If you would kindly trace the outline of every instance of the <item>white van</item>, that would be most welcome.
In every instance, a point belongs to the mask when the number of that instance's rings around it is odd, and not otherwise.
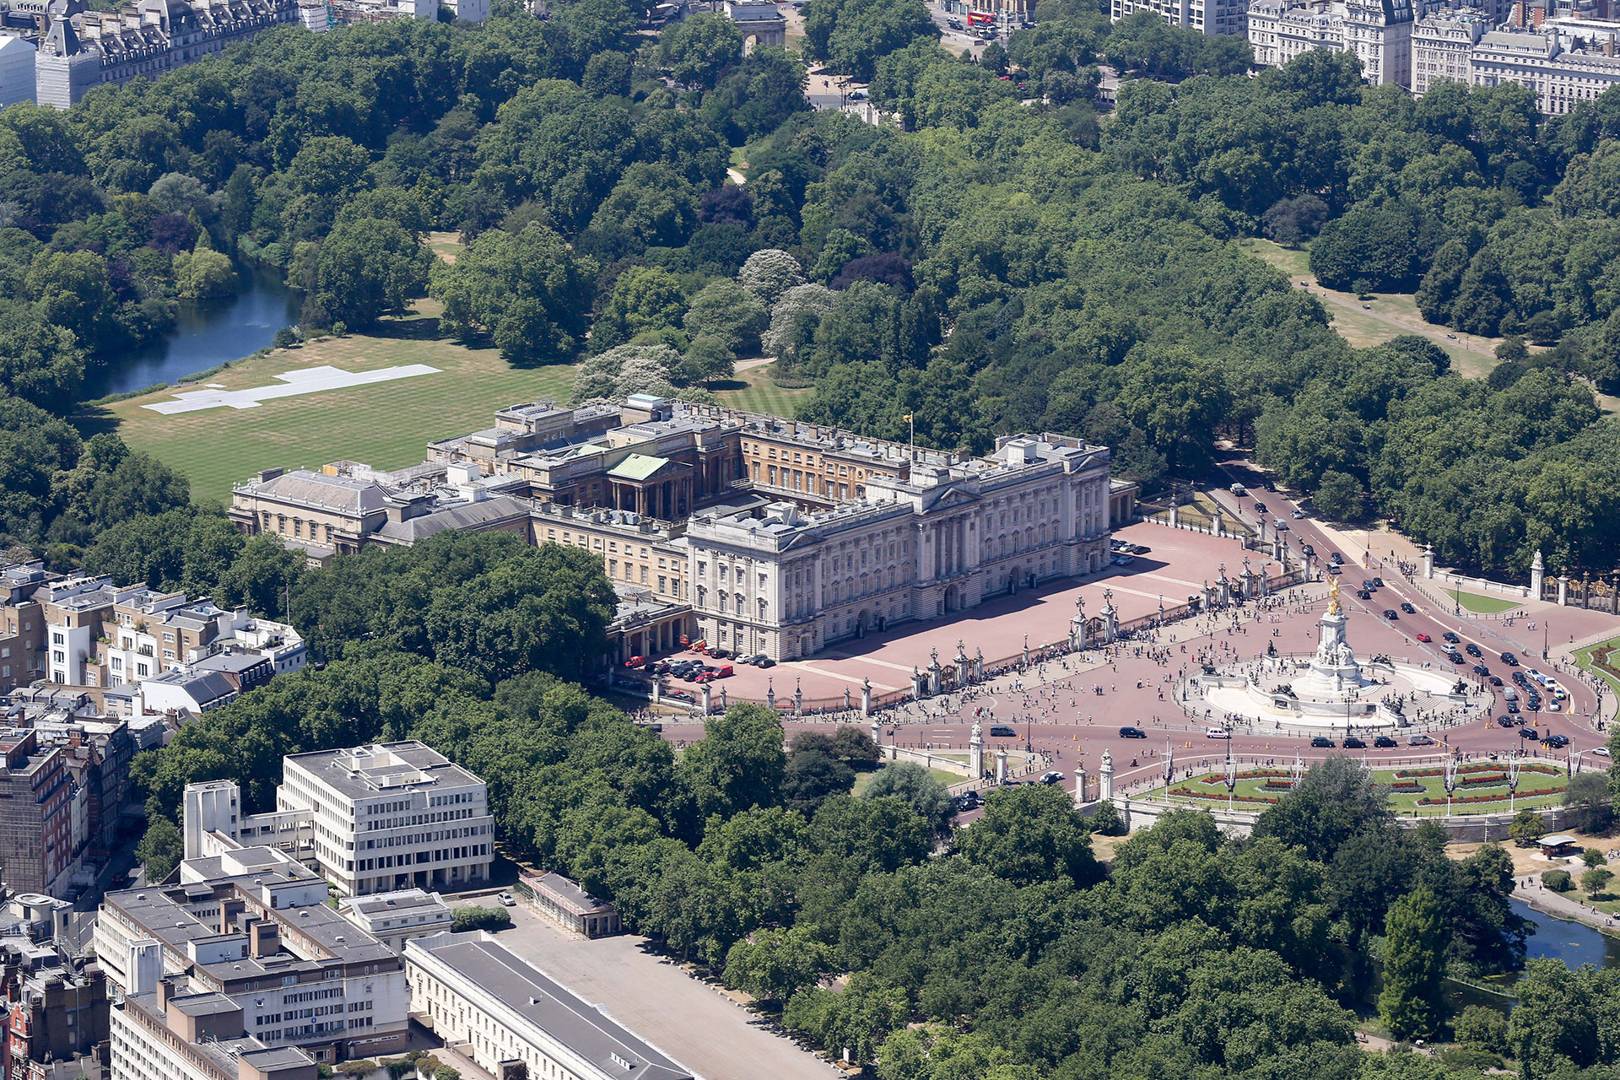
[[[1229,730],[1219,727],[1208,727],[1206,730],[1206,738],[1226,740],[1231,738],[1231,734]]]
[[[1248,492],[1244,484],[1238,483],[1234,483],[1230,486],[1229,490],[1233,495],[1241,497],[1247,496]]]

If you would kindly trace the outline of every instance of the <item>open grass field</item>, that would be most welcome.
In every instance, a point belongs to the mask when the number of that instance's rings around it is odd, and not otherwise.
[[[397,468],[423,460],[427,442],[491,426],[497,408],[538,398],[567,399],[575,374],[571,364],[524,369],[511,367],[494,348],[474,349],[436,338],[436,320],[421,312],[386,324],[378,335],[355,335],[316,341],[294,350],[271,350],[211,375],[206,381],[234,389],[270,384],[281,372],[327,364],[354,372],[416,362],[437,367],[440,373],[268,402],[248,411],[223,408],[166,417],[141,406],[173,397],[169,389],[107,405],[89,421],[114,424],[128,445],[153,454],[188,478],[197,500],[226,502],[231,486],[268,467],[314,467],[338,459],[354,459],[382,468]]]
[[[732,379],[712,384],[709,388],[715,392],[725,406],[746,411],[765,413],[791,418],[797,415],[800,405],[814,392],[809,388],[788,389],[776,385],[770,377],[770,363],[739,371]]]
[[[852,791],[853,795],[860,795],[871,785],[874,779],[884,770],[880,769],[859,773],[856,778]],[[929,769],[930,775],[947,787],[963,782],[966,778],[943,770]]]
[[[1516,609],[1523,606],[1523,602],[1515,599],[1490,596],[1463,591],[1451,594],[1464,609],[1477,614],[1496,614]]]
[[[97,407],[79,420],[87,431],[115,428],[130,446],[150,453],[186,476],[198,501],[226,502],[232,485],[267,467],[315,467],[339,459],[357,460],[386,470],[422,461],[428,442],[492,426],[494,412],[507,405],[539,399],[568,400],[576,368],[566,364],[527,368],[511,367],[494,348],[471,348],[438,337],[435,303],[424,299],[411,316],[385,322],[375,333],[312,341],[297,349],[272,350],[222,369],[203,380],[232,390],[274,384],[277,374],[326,364],[354,372],[419,362],[439,369],[440,373],[277,400],[246,410],[223,408],[166,416],[141,406],[173,399],[173,387]],[[783,390],[769,380],[768,365],[751,368],[714,388],[724,405],[792,417],[810,390]]]
[[[1332,317],[1334,327],[1352,346],[1365,347],[1380,344],[1402,334],[1419,334],[1441,346],[1451,358],[1455,370],[1466,377],[1483,378],[1497,365],[1494,349],[1501,339],[1450,331],[1445,327],[1427,323],[1417,309],[1410,294],[1373,294],[1375,299],[1361,302],[1355,294],[1322,287],[1310,272],[1308,250],[1287,248],[1268,240],[1248,239],[1241,245],[1252,254],[1287,274],[1295,283],[1308,282],[1308,290],[1322,301]]]
[[[1373,770],[1373,781],[1388,790],[1391,809],[1403,816],[1443,816],[1447,806],[1441,765]],[[1505,813],[1511,805],[1504,770],[1491,761],[1465,765],[1453,799],[1454,814]],[[1520,773],[1516,797],[1511,801],[1514,809],[1560,805],[1568,781],[1563,771],[1549,765],[1526,763]],[[1291,784],[1286,769],[1265,770],[1273,776],[1254,775],[1258,770],[1240,770],[1233,801],[1234,810],[1260,811],[1286,795]],[[1171,784],[1171,801],[1214,809],[1224,808],[1228,799],[1223,772],[1211,771]],[[1149,793],[1150,798],[1164,798],[1163,787]]]

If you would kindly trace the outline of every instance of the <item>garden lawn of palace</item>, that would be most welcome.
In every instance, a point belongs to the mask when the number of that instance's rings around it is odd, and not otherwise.
[[[1371,771],[1376,784],[1387,791],[1391,809],[1403,816],[1444,816],[1447,804],[1442,758],[1432,762]],[[1460,765],[1451,807],[1454,815],[1508,812],[1510,803],[1505,762],[1477,761]],[[1232,801],[1232,809],[1259,812],[1286,796],[1293,787],[1293,770],[1285,766],[1240,766]],[[1547,762],[1522,762],[1513,809],[1540,808],[1562,804],[1568,780],[1563,769]],[[1171,802],[1216,809],[1225,807],[1227,799],[1224,770],[1200,772],[1170,784]],[[1166,791],[1161,785],[1146,794],[1146,798],[1163,799]]]

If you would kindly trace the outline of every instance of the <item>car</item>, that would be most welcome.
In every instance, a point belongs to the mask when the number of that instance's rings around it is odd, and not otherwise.
[[[1343,556],[1339,553],[1335,551],[1330,553],[1329,560],[1334,565],[1342,565],[1344,561]]]
[[[1259,515],[1264,515],[1268,513],[1268,509],[1265,504],[1257,501],[1254,506],[1255,513]]]
[[[1452,651],[1447,654],[1447,659],[1454,664],[1461,664],[1465,662],[1465,659],[1461,653],[1454,651]]]
[[[1131,726],[1124,726],[1120,728],[1118,733],[1121,738],[1130,739],[1145,739],[1148,737],[1145,731],[1137,727]]]
[[[1371,592],[1367,590],[1360,590],[1357,594],[1358,598],[1365,600],[1370,600],[1372,596]]]
[[[1381,588],[1385,587],[1385,583],[1382,577],[1376,576],[1372,579],[1375,588]]]
[[[1148,545],[1137,543],[1128,544],[1128,551],[1133,554],[1140,556],[1150,553],[1151,549]]]
[[[1553,712],[1558,712],[1562,710],[1563,706],[1562,702],[1558,699],[1555,698],[1547,703],[1547,710]]]
[[[1340,575],[1342,571],[1340,566],[1336,564],[1329,564],[1326,568],[1326,572],[1330,575]]]
[[[634,655],[624,662],[624,667],[629,668],[641,668],[645,666],[646,662],[644,657],[639,655]]]
[[[1393,609],[1384,609],[1383,616],[1386,620],[1398,620],[1398,612]]]
[[[1515,722],[1511,716],[1504,715],[1496,718],[1496,722],[1500,727],[1507,728],[1511,728],[1515,726]]]
[[[1517,714],[1520,710],[1519,702],[1515,700],[1509,700],[1504,704],[1510,714]]]
[[[1212,726],[1207,728],[1205,734],[1207,739],[1227,740],[1231,738],[1231,734],[1229,730],[1225,728]]]
[[[1419,734],[1408,738],[1407,742],[1408,746],[1431,746],[1435,744],[1434,740],[1430,736]]]
[[[1055,770],[1044,773],[1040,778],[1039,782],[1043,785],[1055,785],[1061,783],[1064,778],[1064,773]]]
[[[1319,735],[1312,738],[1310,742],[1311,747],[1316,748],[1333,748],[1335,744],[1333,740],[1324,736]]]
[[[1456,644],[1461,640],[1458,634],[1452,631],[1447,631],[1442,634],[1442,639],[1449,643]]]
[[[1474,664],[1471,669],[1474,675],[1485,676],[1489,674],[1488,668],[1482,664]]]
[[[1274,529],[1279,532],[1291,531],[1291,526],[1284,520],[1280,518],[1276,518],[1273,522]]]
[[[1366,743],[1358,737],[1348,736],[1342,742],[1342,747],[1352,749],[1362,749],[1366,748]]]
[[[1304,519],[1306,516],[1304,510],[1296,509],[1291,512],[1291,517],[1296,520]]]
[[[959,812],[970,811],[978,808],[984,803],[977,791],[968,791],[956,797],[955,801],[955,809]]]
[[[1397,741],[1392,737],[1385,735],[1380,735],[1375,738],[1373,744],[1374,748],[1394,748],[1398,746]]]
[[[1302,543],[1301,548],[1302,553],[1305,555],[1314,557],[1316,553],[1313,545],[1307,542],[1308,543]]]
[[[1404,602],[1399,604],[1399,609],[1404,613],[1409,615],[1416,614],[1416,608],[1409,602]]]
[[[1516,668],[1520,662],[1516,655],[1511,652],[1504,652],[1500,654],[1503,663]]]
[[[1519,730],[1519,736],[1523,739],[1539,741],[1539,735],[1536,729],[1532,727],[1524,727]]]
[[[998,738],[1017,738],[1017,731],[1011,726],[1002,724],[993,724],[990,729],[990,736]]]
[[[1232,494],[1239,497],[1245,497],[1248,493],[1246,486],[1241,483],[1234,483],[1230,485],[1229,489]]]
[[[1503,681],[1499,676],[1492,674],[1487,674],[1487,681],[1494,687],[1503,687]]]
[[[1375,587],[1373,583],[1370,579],[1364,579],[1360,585],[1360,589],[1363,591],[1371,592]]]
[[[516,907],[516,899],[510,892],[502,891],[497,896],[498,901],[502,906],[509,907]]]
[[[1543,744],[1552,749],[1560,749],[1566,747],[1569,743],[1568,737],[1561,734],[1552,734],[1543,739]]]
[[[1418,632],[1415,636],[1417,641],[1421,643],[1432,643],[1432,638],[1425,632]]]
[[[1605,746],[1598,746],[1589,751],[1595,755],[1607,758],[1611,756],[1610,750]]]
[[[1469,655],[1477,658],[1482,656],[1482,651],[1478,645],[1472,642],[1468,642],[1462,649]]]
[[[1127,554],[1120,554],[1112,557],[1111,561],[1113,565],[1120,566],[1128,566],[1134,562],[1134,556]]]

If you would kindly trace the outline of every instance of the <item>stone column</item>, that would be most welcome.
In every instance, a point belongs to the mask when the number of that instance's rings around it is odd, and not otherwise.
[[[868,678],[863,677],[861,692],[861,716],[870,717],[872,710],[872,685]],[[875,731],[878,725],[874,722],[873,726]]]
[[[1568,591],[1569,579],[1566,575],[1560,574],[1557,580],[1557,604],[1560,606],[1566,606],[1568,601]]]
[[[1083,765],[1077,765],[1074,771],[1074,775],[1076,784],[1074,794],[1074,802],[1077,807],[1085,804],[1086,774]]]
[[[1530,598],[1538,601],[1544,598],[1545,564],[1541,550],[1538,548],[1535,553],[1530,572]]]
[[[976,720],[972,728],[969,743],[969,762],[970,772],[974,780],[980,780],[984,774],[984,764],[983,759],[984,743],[981,725]]]
[[[1003,746],[997,750],[995,757],[995,776],[998,784],[1003,783],[1008,779],[1008,752]]]
[[[651,684],[651,691],[650,700],[655,705],[659,704],[661,700],[662,690],[661,678],[655,676]]]
[[[712,710],[712,684],[705,682],[700,685],[702,711],[706,717]]]
[[[874,719],[871,724],[870,729],[870,733],[873,740],[874,744],[880,744],[881,724]]]
[[[766,695],[767,705],[774,710],[776,702],[776,697],[773,684],[768,680],[767,692]]]
[[[1223,510],[1218,506],[1213,510],[1212,521],[1212,531],[1214,536],[1221,537],[1225,536],[1224,519]]]
[[[1104,801],[1111,801],[1113,797],[1114,767],[1111,751],[1105,749],[1102,755],[1099,773],[1099,798]]]
[[[1423,554],[1423,571],[1425,578],[1430,579],[1434,578],[1435,564],[1435,558],[1432,545],[1426,544]],[[1540,554],[1538,550],[1537,555],[1537,561],[1539,562]],[[1539,581],[1536,587],[1539,588]]]
[[[796,681],[794,696],[794,708],[795,714],[802,714],[802,705],[803,701],[802,686]]]

